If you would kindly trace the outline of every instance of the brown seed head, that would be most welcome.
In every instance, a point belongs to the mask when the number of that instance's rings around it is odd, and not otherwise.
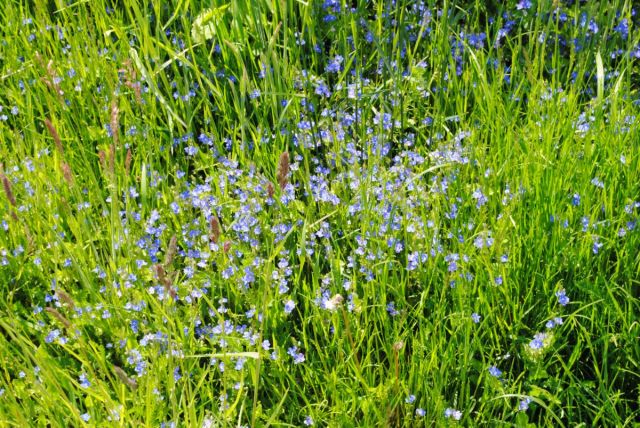
[[[170,266],[177,252],[177,238],[175,234],[171,237],[165,257],[164,263],[164,267],[167,268]]]
[[[158,264],[155,265],[155,270],[159,281],[162,284],[166,287],[168,287],[171,285],[166,275],[166,272],[162,265]]]
[[[275,193],[275,189],[272,183],[270,182],[268,182],[266,190],[267,192],[268,197],[271,198],[273,197]]]
[[[50,119],[46,118],[44,122],[46,127],[48,130],[50,134],[53,139],[57,149],[59,151],[60,155],[64,155],[64,150],[60,137]]]
[[[116,143],[112,143],[110,146],[109,168],[110,173],[113,174],[115,173],[115,168],[116,148]]]
[[[15,207],[17,204],[16,205],[16,200],[12,191],[11,183],[8,178],[4,174],[0,172],[1,179],[3,184],[4,191],[11,205]]]
[[[73,174],[71,168],[66,162],[62,162],[61,165],[62,172],[65,179],[69,185],[72,185],[74,181]]]
[[[106,155],[104,151],[103,150],[99,150],[98,152],[99,162],[102,168],[105,169],[106,169]]]
[[[221,230],[220,223],[217,217],[218,216],[213,215],[211,218],[210,222],[211,234],[210,238],[212,242],[217,244],[218,241],[221,234]]]
[[[176,291],[172,287],[171,280],[167,277],[166,273],[162,265],[158,264],[154,266],[160,283],[164,286],[166,292],[168,292],[173,299],[177,299],[177,295]]]
[[[119,123],[118,121],[119,109],[116,101],[115,100],[112,102],[111,109],[110,126],[115,145],[119,145],[119,137],[118,133]]]
[[[59,289],[55,291],[58,298],[65,302],[71,309],[75,309],[75,305],[74,301],[71,296],[64,291]]]
[[[130,169],[132,158],[132,152],[130,148],[127,151],[125,161],[125,171],[128,176]]]
[[[45,311],[50,314],[55,318],[68,329],[72,326],[71,322],[67,319],[54,308],[52,307],[47,307],[46,306]]]
[[[121,381],[132,389],[134,390],[137,389],[137,384],[136,380],[129,377],[123,369],[116,365],[113,366],[114,370],[114,371],[117,376]]]
[[[283,152],[280,156],[278,164],[276,177],[281,189],[285,188],[287,184],[288,175],[290,170],[290,160],[288,152]]]

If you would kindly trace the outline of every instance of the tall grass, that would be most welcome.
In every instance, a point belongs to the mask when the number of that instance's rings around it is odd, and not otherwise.
[[[632,426],[638,420],[640,247],[637,222],[640,207],[638,101],[639,16],[633,2],[327,1],[140,2],[99,0],[91,2],[9,2],[1,5],[0,72],[0,156],[3,193],[0,198],[0,424],[10,426],[439,426],[458,423],[464,426]]]

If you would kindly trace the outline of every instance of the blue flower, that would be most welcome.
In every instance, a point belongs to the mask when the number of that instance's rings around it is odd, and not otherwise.
[[[578,193],[574,193],[571,198],[571,202],[573,206],[579,206],[581,201],[581,198],[579,194]]]
[[[593,254],[598,254],[599,252],[599,251],[604,244],[603,244],[596,239],[593,244],[592,250]]]
[[[87,378],[86,373],[81,373],[79,377],[80,386],[83,388],[87,388],[90,387],[91,383],[89,382]]]
[[[555,294],[558,299],[558,303],[562,306],[566,306],[570,301],[570,300],[566,295],[566,293],[564,289],[562,289],[555,293]]]
[[[529,0],[521,0],[517,3],[516,8],[518,10],[527,10],[531,8],[532,6],[532,2]]]
[[[502,373],[502,371],[495,366],[491,366],[488,370],[491,375],[497,378],[501,377]]]
[[[529,407],[529,403],[532,401],[531,398],[527,397],[520,401],[518,410],[520,411],[524,411],[528,410]]]
[[[61,333],[59,329],[55,329],[51,331],[50,331],[45,338],[45,343],[51,343],[53,342],[59,337]]]
[[[488,201],[487,197],[482,193],[481,189],[476,189],[472,194],[472,198],[476,200],[476,208],[479,208],[486,204]]]
[[[288,349],[287,353],[294,359],[294,364],[299,364],[305,361],[305,357],[303,353],[302,352],[298,352],[298,347],[294,345],[289,348]]]
[[[293,310],[295,307],[295,302],[291,301],[293,300],[289,300],[285,302],[285,306],[284,310],[286,314],[290,314]]]
[[[339,73],[341,70],[341,65],[343,61],[343,57],[339,55],[336,55],[336,57],[328,63],[325,69],[326,73]]]
[[[625,18],[620,21],[620,22],[613,30],[619,33],[623,39],[627,40],[629,29],[628,20]]]
[[[395,307],[395,303],[393,301],[389,303],[388,303],[386,308],[388,313],[392,316],[396,316],[400,314],[399,313],[396,309]]]
[[[539,350],[543,348],[544,346],[544,339],[546,338],[546,334],[542,333],[536,333],[538,334],[534,335],[534,339],[529,343],[529,347],[533,350]]]
[[[461,419],[462,415],[462,412],[458,410],[451,408],[446,408],[444,414],[446,419],[447,418],[452,418],[457,421]]]

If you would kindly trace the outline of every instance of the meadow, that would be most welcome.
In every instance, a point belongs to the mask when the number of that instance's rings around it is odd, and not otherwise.
[[[527,0],[488,1],[472,0],[235,0],[138,2],[131,0],[5,0],[0,11],[0,427],[249,427],[506,426],[521,427],[640,426],[640,187],[640,9],[633,1]]]

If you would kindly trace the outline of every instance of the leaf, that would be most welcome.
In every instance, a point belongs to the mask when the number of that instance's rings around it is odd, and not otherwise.
[[[597,96],[598,102],[602,102],[604,94],[604,70],[602,57],[599,51],[596,54],[596,62],[597,84]]]
[[[197,16],[193,23],[191,32],[192,38],[195,43],[202,43],[215,37],[216,28],[229,4],[214,8],[206,9]]]

